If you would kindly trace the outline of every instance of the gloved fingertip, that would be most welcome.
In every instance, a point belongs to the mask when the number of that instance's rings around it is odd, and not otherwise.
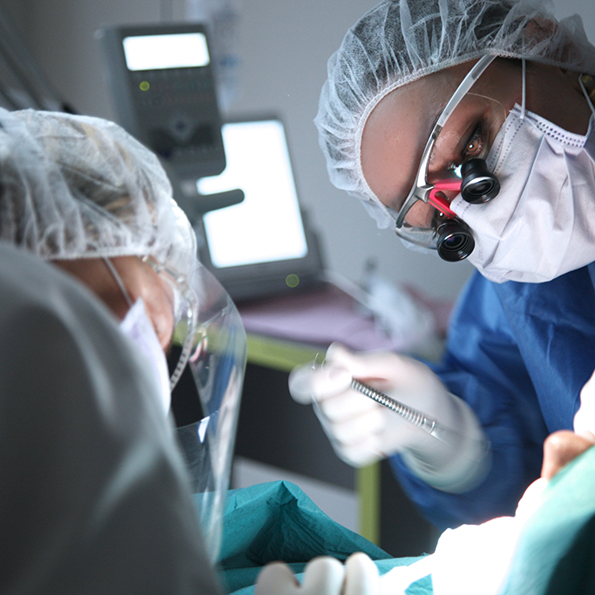
[[[254,595],[294,595],[299,587],[299,583],[290,568],[285,563],[279,562],[274,562],[266,565],[258,575],[254,591]]]
[[[313,380],[313,376],[315,369],[310,365],[306,364],[301,366],[296,367],[289,373],[288,383],[290,394],[295,401],[301,404],[308,404],[312,402],[313,398],[313,392],[312,388]]]
[[[301,403],[309,403],[313,401],[321,401],[339,394],[349,389],[352,378],[348,370],[334,365],[327,365],[316,370],[308,370],[307,367],[294,371],[290,374],[289,387],[294,400]]]
[[[308,404],[316,400],[322,400],[340,393],[346,390],[350,387],[352,378],[351,373],[345,368],[341,366],[333,364],[327,364],[321,367],[316,367],[311,364],[305,364],[296,367],[290,372],[288,380],[289,391],[293,399],[300,404]]]
[[[364,568],[374,573],[378,572],[376,566],[370,557],[366,553],[362,552],[355,552],[348,557],[345,564],[347,569],[358,568]]]
[[[346,368],[333,364],[329,364],[322,369],[317,379],[317,383],[314,384],[314,389],[319,388],[326,391],[342,391],[349,387],[351,383],[352,377],[351,373]]]
[[[345,564],[345,589],[343,595],[377,595],[379,591],[379,575],[377,567],[368,555],[362,552],[358,552],[351,555],[347,560]]]
[[[364,452],[360,449],[359,445],[355,446],[348,446],[342,445],[338,446],[334,444],[333,445],[335,452],[340,459],[347,464],[357,469],[368,466],[376,462],[382,458],[385,458],[374,452],[369,450]]]
[[[333,342],[329,347],[326,352],[326,361],[329,362],[333,361],[338,362],[349,360],[353,356],[354,352],[342,344],[337,342]]]
[[[345,568],[342,563],[338,560],[329,556],[320,556],[310,561],[306,566],[302,585],[303,595],[340,595],[342,589],[345,572]]]

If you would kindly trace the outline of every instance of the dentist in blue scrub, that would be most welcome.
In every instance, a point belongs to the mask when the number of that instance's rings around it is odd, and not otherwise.
[[[547,2],[503,0],[385,0],[363,16],[347,33],[338,51],[330,58],[316,122],[330,177],[336,186],[359,198],[380,227],[388,227],[410,248],[434,253],[447,262],[468,258],[476,270],[459,299],[451,319],[445,353],[440,364],[427,364],[396,353],[355,353],[332,344],[323,366],[297,368],[290,377],[290,389],[296,401],[311,402],[339,457],[356,468],[387,457],[401,485],[431,523],[442,529],[511,514],[525,488],[541,474],[543,440],[554,431],[570,429],[579,404],[579,394],[595,367],[595,49],[588,40],[578,15],[557,21]],[[351,388],[352,377],[452,428],[452,439],[442,442]]]

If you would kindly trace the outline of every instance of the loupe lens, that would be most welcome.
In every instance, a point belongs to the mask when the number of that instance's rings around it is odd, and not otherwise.
[[[472,204],[481,204],[490,201],[498,194],[500,187],[498,180],[487,168],[485,160],[477,158],[464,162],[461,171],[462,175],[461,194],[464,200]]]
[[[471,231],[459,222],[454,220],[449,220],[438,227],[436,231],[437,235],[437,248],[439,256],[444,260],[451,262],[456,262],[464,259],[468,257],[476,246]]]
[[[456,218],[449,205],[436,200],[442,191],[448,204],[459,192],[465,201],[472,204],[481,204],[489,201],[499,194],[500,184],[495,175],[487,168],[485,159],[496,162],[501,148],[499,144],[493,145],[507,117],[507,110],[501,102],[487,95],[480,77],[495,57],[485,55],[474,65],[444,107],[430,134],[418,166],[416,180],[396,215],[396,234],[409,245],[437,249],[441,258],[448,261],[458,261],[467,258],[473,251],[475,244],[471,230],[463,221]],[[478,122],[470,136],[468,126],[471,121]],[[441,171],[439,164],[449,163],[449,168]],[[461,142],[466,144],[461,152]],[[435,217],[438,211],[443,217]]]

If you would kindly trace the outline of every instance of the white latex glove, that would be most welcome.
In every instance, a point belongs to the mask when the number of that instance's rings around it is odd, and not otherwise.
[[[542,494],[548,482],[542,478],[532,483],[519,503],[514,517],[502,517],[493,519],[480,525],[463,525],[454,529],[447,529],[438,540],[435,553],[407,566],[396,567],[380,577],[380,595],[405,595],[408,587],[413,583],[430,574],[432,578],[433,595],[496,595],[500,593],[508,574],[520,533],[526,522],[542,502]]]
[[[595,371],[582,389],[580,395],[580,406],[574,418],[574,431],[588,440],[595,441]]]
[[[432,562],[432,582],[434,595],[499,595],[509,572],[520,533],[527,521],[542,502],[542,494],[548,482],[541,477],[529,486],[519,503],[514,517],[499,517],[478,525],[464,525],[444,531],[438,541]]]
[[[357,553],[350,556],[346,561],[344,566],[338,559],[326,556],[315,558],[306,565],[302,585],[298,582],[289,566],[281,562],[272,563],[265,566],[258,576],[255,588],[255,595],[379,595],[379,579],[377,567],[365,553]]]
[[[388,352],[378,353],[355,353],[336,343],[328,348],[325,364],[319,367],[309,364],[294,369],[289,376],[289,389],[295,401],[302,403],[314,403],[314,409],[339,458],[355,467],[361,467],[396,453],[401,453],[405,462],[415,474],[434,487],[448,492],[464,492],[483,480],[489,461],[484,435],[473,412],[464,402],[448,392],[440,380],[427,366],[412,358]],[[456,432],[449,443],[444,443],[415,426],[387,408],[351,388],[352,378],[378,389],[394,399],[423,413]]]

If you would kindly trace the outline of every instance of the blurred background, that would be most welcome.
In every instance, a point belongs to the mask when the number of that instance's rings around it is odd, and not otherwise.
[[[68,106],[77,113],[118,120],[96,31],[105,26],[204,22],[209,28],[211,57],[216,77],[219,106],[223,119],[277,115],[284,123],[301,207],[306,211],[310,227],[316,231],[327,269],[356,284],[362,283],[370,261],[375,265],[377,275],[390,284],[410,288],[417,296],[442,305],[445,316],[473,268],[467,262],[447,263],[434,256],[407,251],[390,229],[379,230],[358,201],[330,185],[313,120],[317,112],[320,90],[326,77],[326,61],[339,46],[347,29],[365,12],[377,3],[373,0],[119,0],[0,0],[0,42],[16,32],[34,66],[59,102],[47,107],[60,110]],[[311,409],[294,403],[287,393],[287,374],[292,366],[313,356],[296,343],[289,357],[286,348],[257,335],[249,345],[249,363],[245,380],[232,487],[285,478],[301,486],[318,505],[341,524],[361,532],[394,556],[415,555],[428,551],[436,535],[399,490],[388,467],[357,473],[336,458]],[[591,0],[555,0],[556,13],[559,18],[576,13],[582,15],[588,37],[595,42],[595,2]],[[0,76],[0,105],[7,85],[11,83]],[[387,348],[373,331],[370,345]],[[320,301],[315,295],[302,309],[315,308]],[[329,307],[335,314],[342,307],[332,300]],[[323,311],[321,317],[332,326],[335,321]],[[362,315],[356,311],[348,314],[349,319]],[[250,311],[241,311],[246,324]],[[301,332],[301,318],[295,319]],[[385,298],[382,305],[392,307]]]
[[[103,25],[207,20],[213,25],[213,51],[217,52],[220,103],[223,116],[266,113],[277,113],[285,122],[301,204],[309,214],[310,223],[318,231],[328,267],[354,281],[361,279],[367,259],[375,258],[379,274],[390,280],[411,285],[431,297],[454,299],[471,271],[468,263],[444,264],[437,256],[418,254],[405,249],[390,230],[379,230],[358,201],[337,190],[330,184],[312,120],[316,114],[320,89],[325,79],[327,59],[338,47],[347,29],[367,10],[377,3],[373,0],[137,0],[0,0],[1,4],[42,70],[60,95],[80,113],[115,119],[114,107],[106,85],[99,45],[93,34]],[[582,15],[588,36],[595,40],[595,4],[590,0],[555,0],[556,15],[565,16],[577,12]]]

